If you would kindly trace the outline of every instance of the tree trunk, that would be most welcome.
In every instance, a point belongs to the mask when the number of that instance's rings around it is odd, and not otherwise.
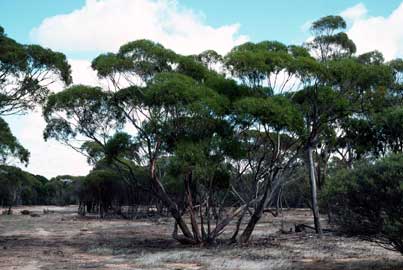
[[[200,242],[201,240],[201,236],[200,231],[198,227],[195,211],[193,203],[192,193],[190,188],[190,184],[192,177],[192,172],[190,171],[185,178],[185,188],[190,217],[193,234],[194,237],[196,242]],[[201,209],[201,204],[200,207]]]
[[[314,218],[315,229],[316,233],[320,236],[322,235],[322,230],[320,222],[320,217],[318,204],[317,199],[317,188],[316,183],[315,166],[313,158],[313,147],[309,145],[307,148],[307,163],[309,174],[310,185],[311,191],[311,198],[312,210]]]
[[[231,243],[235,243],[237,242],[237,238],[242,222],[243,219],[247,211],[246,209],[247,209],[246,207],[244,211],[243,211],[236,224],[236,228],[234,232],[232,237],[231,238]]]
[[[181,230],[184,236],[187,238],[193,239],[193,235],[182,217],[176,204],[169,196],[166,192],[162,184],[158,179],[156,174],[155,161],[151,161],[150,166],[150,170],[151,178],[153,185],[156,189],[158,196],[168,209],[174,219]]]
[[[248,242],[251,236],[256,225],[260,219],[261,218],[261,214],[255,212],[251,217],[246,228],[245,228],[240,237],[239,242],[243,244]]]
[[[269,194],[270,188],[270,183],[272,182],[273,178],[273,172],[272,174],[271,172],[270,177],[266,183],[263,196],[261,200],[259,201],[257,206],[249,221],[247,226],[242,233],[239,240],[240,243],[247,243],[249,240],[251,236],[256,225],[262,216],[266,205]]]

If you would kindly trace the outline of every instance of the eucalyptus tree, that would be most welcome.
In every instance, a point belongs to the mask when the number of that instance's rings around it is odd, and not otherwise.
[[[315,63],[313,75],[316,77],[297,95],[298,103],[303,104],[305,114],[306,128],[305,134],[306,162],[308,168],[311,190],[311,206],[313,211],[315,227],[317,233],[321,234],[322,231],[320,223],[319,210],[317,203],[317,177],[321,172],[320,168],[315,170],[314,150],[318,147],[324,129],[331,132],[331,125],[334,125],[336,120],[343,116],[343,112],[347,109],[347,101],[344,96],[336,94],[325,82],[329,77],[333,80],[327,69],[327,61],[336,61],[345,57],[350,57],[356,50],[355,44],[348,37],[346,33],[342,32],[346,27],[346,23],[342,17],[338,16],[326,16],[314,22],[311,27],[311,31],[314,36],[313,40],[306,45],[316,57],[320,63]],[[322,149],[321,155],[328,158],[330,149]],[[333,62],[343,70],[343,64],[337,65],[339,62]],[[344,82],[338,82],[342,87]],[[325,157],[325,163],[327,162]]]
[[[256,225],[262,216],[265,209],[275,202],[281,199],[281,191],[286,183],[287,174],[291,171],[294,166],[298,166],[298,161],[299,149],[301,145],[298,135],[303,127],[302,117],[296,108],[285,96],[279,95],[270,97],[244,97],[233,104],[236,111],[238,135],[244,151],[244,156],[236,161],[239,180],[237,187],[242,188],[249,186],[248,192],[235,192],[253,208],[249,219],[238,240],[239,242],[244,243],[249,240]]]
[[[244,147],[245,155],[240,159],[234,161],[240,181],[234,192],[244,201],[253,206],[248,223],[239,237],[239,242],[245,242],[249,240],[255,226],[263,214],[264,210],[274,202],[280,199],[282,189],[287,181],[286,176],[294,166],[298,166],[300,152],[303,141],[300,135],[303,129],[303,119],[294,103],[290,101],[289,95],[302,86],[310,82],[312,70],[316,62],[305,48],[297,46],[287,46],[279,42],[265,41],[257,44],[246,43],[235,48],[225,56],[225,63],[232,76],[236,78],[243,86],[248,88],[248,94],[234,101],[232,114],[238,138]]]
[[[65,57],[62,53],[54,52],[36,45],[23,45],[10,38],[5,34],[4,30],[0,25],[0,117],[4,116],[22,113],[34,108],[37,104],[43,103],[49,93],[49,86],[56,82],[71,83],[70,67]],[[28,162],[29,152],[21,146],[11,132],[6,122],[0,118],[0,131],[2,135],[0,139],[0,149],[3,162],[7,155],[16,157],[23,162]]]
[[[321,234],[321,230],[317,200],[317,186],[318,176],[326,170],[327,163],[332,152],[336,150],[336,137],[342,137],[342,123],[347,119],[359,119],[364,111],[372,108],[377,97],[381,97],[381,93],[389,86],[391,77],[390,68],[382,63],[383,59],[379,53],[374,52],[355,57],[356,48],[354,44],[343,31],[346,27],[344,20],[338,16],[327,16],[313,23],[311,30],[315,36],[307,46],[317,57],[317,61],[310,68],[309,83],[294,95],[293,99],[303,112],[305,121],[305,130],[302,136],[304,140],[307,166],[310,180],[313,212],[316,231]],[[315,168],[315,152],[317,157],[322,158],[323,162],[318,164],[319,168]],[[347,149],[350,145],[344,145]],[[323,170],[319,166],[324,166]]]
[[[176,221],[173,236],[180,241],[188,243],[212,243],[240,210],[216,219],[216,225],[212,226],[210,210],[218,204],[213,203],[211,190],[213,184],[218,187],[217,181],[225,179],[225,157],[231,154],[231,129],[224,120],[229,100],[225,97],[224,93],[232,93],[235,82],[227,81],[224,77],[209,70],[191,57],[180,56],[151,41],[141,40],[123,45],[117,54],[109,53],[95,58],[92,64],[99,76],[108,80],[110,88],[103,90],[98,88],[82,86],[75,86],[50,96],[44,110],[44,117],[48,124],[44,132],[45,138],[54,138],[80,151],[85,150],[89,158],[95,162],[103,158],[124,156],[127,161],[134,162],[138,167],[147,167],[153,195],[162,202]],[[186,208],[182,210],[173,197],[167,192],[162,168],[163,160],[179,161],[177,180],[183,183],[186,197]],[[132,136],[126,136],[125,143],[111,143],[116,139],[113,133],[123,127],[132,132]],[[186,210],[192,219],[189,227],[183,216]],[[191,185],[197,187],[197,192],[190,189]],[[212,175],[207,169],[217,172]],[[178,235],[178,226],[183,235]],[[199,203],[197,213],[195,202]],[[84,137],[87,141],[81,144]]]
[[[340,16],[334,16],[330,15],[330,16],[323,17],[316,21],[312,23],[311,29],[310,29],[313,36],[313,40],[307,43],[307,47],[311,49],[312,53],[314,53],[315,57],[321,61],[325,61],[337,58],[349,57],[356,52],[356,46],[354,43],[343,30],[346,29],[347,25],[344,19]]]

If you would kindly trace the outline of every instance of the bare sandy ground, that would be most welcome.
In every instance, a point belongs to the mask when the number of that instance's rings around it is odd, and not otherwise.
[[[313,270],[346,269],[355,270],[386,269],[403,270],[403,256],[397,253],[385,250],[375,245],[352,238],[345,238],[327,234],[320,240],[313,233],[283,234],[279,232],[282,223],[286,231],[296,223],[309,223],[310,213],[306,210],[297,210],[285,211],[283,217],[274,218],[268,214],[259,225],[253,236],[251,243],[245,246],[220,246],[208,248],[183,246],[171,239],[172,227],[172,220],[168,218],[130,221],[119,219],[101,220],[89,217],[79,217],[76,213],[76,206],[64,207],[20,207],[14,210],[14,216],[0,216],[0,269],[30,270],[87,269],[108,270],[117,269],[121,270],[152,269],[174,270],[225,269],[238,270],[302,269]],[[18,213],[22,208],[39,213],[40,217],[23,216]],[[43,209],[52,209],[55,213],[43,214]]]

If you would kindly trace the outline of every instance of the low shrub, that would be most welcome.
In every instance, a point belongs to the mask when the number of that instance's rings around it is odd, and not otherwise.
[[[361,237],[368,240],[376,242],[388,249],[392,249],[403,253],[403,155],[393,155],[373,163],[362,163],[349,170],[342,170],[328,180],[324,194],[324,200],[327,201],[328,209],[334,223],[336,223],[341,231],[347,234]]]

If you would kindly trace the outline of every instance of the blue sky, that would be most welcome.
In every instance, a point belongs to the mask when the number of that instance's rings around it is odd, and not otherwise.
[[[369,11],[369,15],[378,16],[386,16],[396,9],[402,1],[398,0],[389,0],[385,1],[373,0],[358,1],[354,0],[340,0],[336,1],[322,0],[254,0],[244,1],[238,0],[228,1],[206,0],[177,0],[181,5],[202,14],[206,23],[215,27],[228,24],[240,23],[240,33],[248,35],[252,41],[269,40],[275,39],[287,43],[298,43],[303,41],[308,37],[308,33],[301,31],[301,26],[307,22],[329,14],[338,14],[344,10],[359,3],[363,3]],[[45,18],[59,14],[67,14],[85,5],[85,0],[37,0],[33,1],[21,0],[1,0],[0,5],[0,23],[6,30],[9,36],[23,43],[33,43],[29,34],[33,27],[38,26]],[[94,56],[91,54],[69,52],[71,56],[77,58]]]
[[[183,54],[193,54],[208,49],[214,49],[223,54],[235,46],[246,41],[276,40],[289,44],[300,44],[309,38],[308,24],[314,20],[330,14],[342,14],[348,23],[347,32],[356,44],[360,53],[375,50],[381,51],[387,60],[403,56],[403,0],[389,0],[385,1],[373,0],[333,0],[239,0],[225,1],[213,0],[115,0],[0,0],[0,25],[5,28],[7,35],[22,43],[35,43],[65,53],[72,67],[74,83],[103,86],[90,66],[91,59],[103,52],[116,51],[120,45],[132,40],[145,38],[160,42],[165,46]],[[13,132],[24,146],[31,151],[31,159],[27,170],[50,177],[62,174],[83,175],[90,169],[84,157],[54,141],[44,142],[42,138],[42,132],[45,126],[39,110],[24,115],[6,118]],[[55,86],[53,91],[62,90],[62,86]]]

